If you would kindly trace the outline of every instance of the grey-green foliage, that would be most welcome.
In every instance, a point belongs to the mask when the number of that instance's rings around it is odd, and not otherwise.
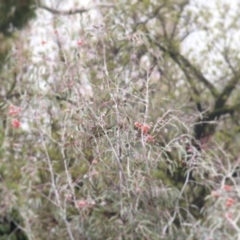
[[[16,33],[14,34],[16,30],[21,30],[28,22],[31,19],[35,16],[34,0],[0,0],[0,74],[3,67],[7,60],[7,57],[12,47],[13,41],[17,39]],[[24,240],[28,239],[24,232],[19,228],[23,223],[20,215],[17,208],[14,210],[10,210],[5,213],[1,212],[0,221],[0,240]],[[1,123],[0,128],[0,159],[4,158],[4,149],[2,143],[4,139],[4,126],[6,123],[6,119],[3,114],[0,118]],[[1,171],[0,175],[1,179],[0,181],[8,181],[11,176],[10,174],[6,176],[6,179],[2,179],[3,176]],[[0,96],[0,103],[4,106],[2,99],[6,98],[4,96]],[[4,90],[4,85],[3,81],[0,76],[1,86]],[[3,196],[0,196],[0,201],[3,205]],[[2,171],[6,166],[1,166]],[[5,93],[2,90],[1,94]],[[3,165],[2,161],[0,164]]]
[[[190,1],[165,0],[159,1],[126,1],[116,1],[114,7],[98,9],[101,13],[103,26],[90,21],[81,27],[81,34],[70,27],[71,40],[81,37],[85,40],[79,45],[68,45],[59,33],[54,35],[53,43],[58,43],[52,51],[61,52],[60,56],[49,62],[49,51],[42,50],[43,61],[34,64],[31,58],[20,51],[18,56],[12,58],[4,74],[2,97],[3,102],[8,97],[8,102],[23,106],[22,120],[28,122],[28,129],[12,129],[11,124],[12,116],[8,116],[7,110],[1,115],[9,129],[0,131],[4,149],[0,153],[0,160],[4,167],[0,171],[2,183],[7,193],[4,201],[9,208],[15,207],[21,212],[23,220],[18,223],[26,230],[30,239],[68,239],[72,234],[75,239],[203,239],[210,231],[218,240],[223,232],[230,232],[234,238],[238,233],[228,224],[214,232],[214,226],[219,219],[224,223],[226,209],[224,204],[227,193],[217,200],[206,202],[206,198],[212,198],[209,191],[222,188],[225,176],[230,176],[234,167],[230,162],[236,162],[238,152],[232,140],[239,128],[232,128],[226,134],[225,127],[238,126],[238,113],[232,101],[228,101],[229,106],[225,107],[225,95],[228,91],[219,94],[221,89],[210,78],[206,79],[204,69],[189,55],[182,53],[180,38],[201,26],[191,14],[187,14],[185,10]],[[211,131],[200,121],[210,119],[215,120],[215,116],[231,113],[235,114],[236,122],[228,121],[226,126],[220,117],[218,128],[209,126]],[[79,72],[85,74],[92,88],[93,94],[91,101],[84,97],[82,76]],[[2,21],[2,39],[11,39],[11,23]],[[136,122],[150,124],[149,131],[144,134],[135,126]],[[60,29],[65,21],[63,17],[56,17],[53,22],[53,26]],[[13,28],[22,28],[26,19],[16,24],[13,15],[5,19],[12,19]],[[37,85],[45,81],[45,92]],[[202,138],[208,132],[212,133],[212,142],[210,137]],[[3,95],[12,88],[11,97]],[[209,107],[208,113],[203,109],[204,103]],[[234,77],[230,89],[236,86]],[[153,141],[148,141],[148,133],[153,137]],[[11,222],[5,222],[6,230]],[[214,215],[208,208],[215,209]],[[209,222],[213,223],[213,228],[209,227]],[[46,69],[45,74],[41,73],[42,69]],[[220,205],[216,209],[215,201]],[[221,107],[214,110],[214,105]],[[63,54],[66,61],[61,60]],[[144,64],[146,57],[149,62]],[[220,78],[218,84],[222,83]]]

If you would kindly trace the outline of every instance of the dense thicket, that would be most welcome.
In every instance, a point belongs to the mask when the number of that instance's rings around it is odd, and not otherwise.
[[[3,43],[0,47],[1,83],[0,99],[1,109],[0,141],[1,145],[0,155],[1,205],[0,233],[3,239],[208,239],[235,239],[240,234],[239,229],[238,201],[239,197],[238,176],[239,155],[238,151],[239,137],[239,64],[238,43],[235,38],[239,33],[238,4],[220,1],[208,6],[196,1],[181,0],[133,1],[111,1],[83,8],[65,6],[60,4],[56,7],[28,1],[1,1],[0,14],[0,37]],[[37,26],[45,30],[46,35],[36,39]],[[36,13],[38,22],[30,21]]]

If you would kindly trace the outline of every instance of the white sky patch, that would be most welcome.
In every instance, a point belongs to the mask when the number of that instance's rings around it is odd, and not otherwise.
[[[223,69],[225,70],[229,68],[226,63],[223,56],[224,48],[232,49],[231,50],[233,53],[235,49],[237,53],[240,46],[240,27],[239,14],[240,6],[239,8],[240,1],[215,0],[193,0],[190,8],[194,11],[201,11],[207,15],[208,11],[212,15],[209,19],[209,21],[203,20],[204,29],[198,28],[195,32],[190,34],[190,36],[185,39],[182,45],[182,50],[183,54],[188,56],[192,59],[195,59],[196,64],[198,64],[204,74],[210,81],[215,82],[223,76],[223,74],[228,74],[223,73]],[[222,80],[220,84],[223,84]],[[240,53],[237,54],[240,56]]]
[[[55,80],[54,78],[57,74],[56,70],[59,64],[59,49],[57,41],[60,41],[63,50],[63,54],[69,54],[66,59],[70,61],[69,57],[73,56],[79,49],[79,42],[84,42],[84,36],[81,35],[81,30],[82,24],[86,24],[85,16],[90,13],[85,14],[83,19],[80,14],[63,16],[59,15],[55,15],[43,9],[39,9],[36,11],[37,17],[30,23],[30,32],[27,28],[26,32],[28,35],[28,41],[25,45],[31,50],[32,60],[32,65],[28,67],[31,73],[30,76],[42,91],[49,90],[47,82],[50,83]],[[58,4],[54,1],[47,0],[44,5],[53,9],[64,10],[64,11],[79,8],[88,7],[90,1],[59,1]],[[48,81],[44,80],[44,75],[48,75]],[[85,87],[87,91],[91,91],[90,86]],[[86,78],[83,78],[84,85],[86,85]]]

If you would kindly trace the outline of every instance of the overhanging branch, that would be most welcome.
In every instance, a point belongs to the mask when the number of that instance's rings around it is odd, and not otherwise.
[[[150,40],[155,42],[153,43],[160,48],[159,49],[166,53],[170,55],[170,56],[178,65],[183,71],[184,73],[188,72],[188,75],[192,75],[194,77],[200,82],[204,84],[209,90],[214,97],[216,98],[220,95],[219,94],[217,90],[213,84],[206,78],[204,76],[201,71],[197,69],[194,65],[192,65],[188,59],[175,50],[175,48],[173,44],[168,44],[170,45],[166,47],[161,44],[155,40],[150,39]]]
[[[202,118],[198,120],[194,128],[194,130],[195,138],[198,140],[204,137],[214,134],[217,124],[212,124],[213,121],[218,120],[223,115],[227,114],[231,114],[231,115],[237,110],[240,108],[240,103],[230,106],[226,106],[221,108],[216,108],[205,115],[203,119]]]
[[[41,4],[37,7],[52,13],[52,14],[61,15],[70,15],[79,14],[90,11],[91,10],[99,8],[110,8],[114,7],[114,4],[109,4],[105,3],[107,4],[102,4],[96,5],[92,7],[87,8],[81,7],[83,8],[78,8],[67,10],[60,10],[48,7],[49,6],[41,5]]]

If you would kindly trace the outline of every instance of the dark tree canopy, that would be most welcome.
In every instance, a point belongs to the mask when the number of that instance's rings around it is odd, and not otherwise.
[[[1,41],[0,48],[0,69],[5,60],[10,50],[12,47],[12,34],[17,30],[19,30],[23,28],[28,22],[31,19],[35,16],[35,1],[33,0],[1,0],[0,3],[0,43]]]
[[[0,32],[5,35],[9,35],[14,29],[14,28],[21,29],[27,24],[29,20],[35,16],[35,1],[33,0],[1,0],[0,3]]]

